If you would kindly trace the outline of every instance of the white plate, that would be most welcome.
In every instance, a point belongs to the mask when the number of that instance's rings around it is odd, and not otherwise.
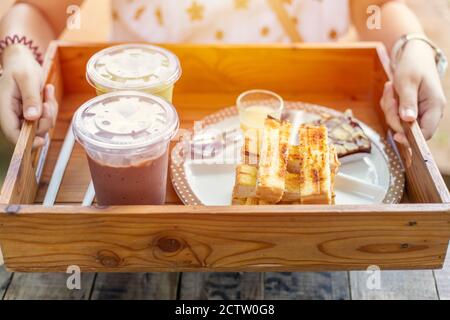
[[[400,201],[403,194],[404,184],[404,176],[401,164],[391,146],[372,129],[366,125],[360,122],[361,126],[372,142],[372,150],[370,154],[361,154],[342,160],[335,186],[336,197],[335,204],[359,204],[396,203]],[[204,205],[213,206],[230,205],[235,177],[235,169],[240,160],[240,144],[230,144],[214,157],[207,159],[200,159],[187,156],[190,144],[185,141],[177,144],[172,153],[171,175],[174,187],[183,202],[188,205]],[[232,107],[220,111],[204,119],[204,130],[222,132],[240,128],[236,108]],[[310,115],[325,113],[336,115],[341,114],[336,111],[324,107],[298,102],[286,102],[286,108],[293,110],[302,110]]]

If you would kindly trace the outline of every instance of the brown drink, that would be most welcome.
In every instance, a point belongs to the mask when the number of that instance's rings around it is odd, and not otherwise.
[[[169,142],[178,129],[178,117],[172,105],[159,97],[137,92],[118,92],[100,96],[86,103],[76,112],[73,122],[73,130],[78,141],[82,144],[86,151],[97,199],[98,205],[159,205],[165,202],[168,166]]]
[[[157,159],[147,160],[129,166],[117,167],[98,162],[92,158],[88,156],[88,160],[96,194],[97,201],[99,205],[115,204],[116,205],[152,205],[165,203],[167,177],[168,159],[168,150]]]

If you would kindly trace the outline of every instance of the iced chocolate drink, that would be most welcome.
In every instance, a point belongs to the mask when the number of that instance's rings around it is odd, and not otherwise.
[[[102,205],[110,204],[121,205],[127,205],[131,204],[140,205],[148,204],[159,205],[165,203],[168,160],[168,152],[166,152],[158,158],[150,160],[146,160],[129,166],[112,166],[98,161],[88,156],[89,166],[92,174],[96,192],[97,202]]]
[[[155,205],[164,204],[165,200],[167,179],[169,146],[170,139],[175,135],[178,129],[178,117],[173,106],[161,98],[143,93],[126,91],[106,94],[87,102],[75,113],[73,121],[73,128],[76,139],[83,146],[86,151],[98,205]]]
[[[89,61],[87,65],[86,77],[91,85],[95,88],[98,95],[116,91],[135,90],[159,96],[171,102],[172,98],[174,85],[181,75],[181,68],[178,58],[171,52],[167,50],[156,46],[139,44],[129,44],[110,47],[95,54]]]

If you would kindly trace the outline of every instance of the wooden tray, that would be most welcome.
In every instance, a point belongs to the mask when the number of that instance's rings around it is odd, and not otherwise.
[[[405,203],[396,205],[336,206],[293,206],[195,207],[183,206],[169,183],[167,206],[80,207],[90,176],[83,150],[76,145],[67,169],[54,208],[41,205],[58,154],[73,113],[82,103],[96,94],[85,80],[85,65],[91,55],[108,45],[104,44],[70,44],[54,42],[48,52],[45,64],[47,82],[56,85],[60,108],[58,123],[52,134],[52,140],[40,181],[35,178],[43,151],[31,151],[35,127],[29,122],[23,128],[1,193],[0,220],[0,241],[6,265],[10,270],[34,272],[65,271],[69,265],[78,265],[82,271],[140,272],[145,271],[239,271],[361,270],[375,264],[382,269],[418,269],[442,267],[450,236],[450,196],[417,124],[404,126],[412,149],[412,158],[404,148],[399,147],[406,165],[407,181]],[[263,88],[279,92],[286,100],[312,102],[341,110],[352,108],[356,116],[386,137],[387,129],[379,104],[384,83],[388,78],[385,49],[375,43],[345,45],[206,46],[190,45],[172,45],[167,47],[179,56],[183,67],[183,77],[176,86],[174,103],[182,120],[182,127],[191,128],[193,121],[232,104],[240,92],[253,88]]]

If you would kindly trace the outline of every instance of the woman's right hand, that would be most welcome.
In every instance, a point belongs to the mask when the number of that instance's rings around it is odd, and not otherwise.
[[[46,85],[42,97],[43,77],[43,70],[30,50],[26,47],[22,45],[13,45],[4,50],[2,58],[3,73],[0,79],[0,127],[7,139],[13,143],[17,142],[24,119],[32,121],[39,121],[33,146],[38,147],[43,145],[45,141],[45,135],[55,124],[57,114],[58,106],[55,96],[55,90],[53,85]]]

